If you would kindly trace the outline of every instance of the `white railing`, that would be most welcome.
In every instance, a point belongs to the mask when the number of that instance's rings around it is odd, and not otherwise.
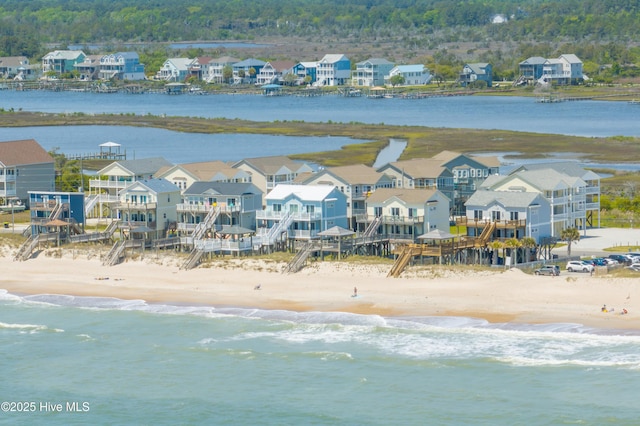
[[[322,213],[320,212],[307,213],[295,212],[276,212],[269,210],[264,210],[262,211],[256,211],[256,219],[263,220],[273,220],[275,221],[282,220],[286,217],[292,217],[292,220],[297,221],[301,221],[322,220]]]
[[[89,183],[90,188],[116,189],[123,189],[129,184],[133,183],[133,181],[113,181],[109,180],[91,179]]]

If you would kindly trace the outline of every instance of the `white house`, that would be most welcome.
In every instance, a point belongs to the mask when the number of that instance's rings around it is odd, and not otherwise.
[[[385,84],[392,85],[391,78],[398,75],[403,77],[404,81],[403,86],[421,85],[428,84],[433,77],[429,70],[424,65],[418,64],[413,64],[411,65],[397,65],[390,70],[387,76],[385,76]]]
[[[156,79],[160,80],[176,82],[184,82],[189,75],[190,69],[193,63],[194,59],[184,58],[169,58],[164,63],[156,75]]]
[[[233,164],[232,167],[247,172],[251,177],[251,181],[266,194],[268,193],[279,184],[292,184],[299,175],[314,172],[313,168],[305,163],[294,161],[285,156],[270,156],[244,159]]]
[[[583,63],[575,54],[564,54],[556,59],[547,59],[543,66],[543,73],[541,79],[545,82],[554,82],[561,85],[576,84],[584,79],[583,70]]]
[[[222,161],[209,161],[165,166],[161,168],[155,173],[154,177],[160,179],[165,179],[171,182],[183,191],[196,182],[218,182],[241,183],[251,183],[251,175],[242,169],[234,168]]]
[[[436,229],[449,232],[449,200],[440,190],[432,189],[380,188],[371,194],[366,201],[366,215],[358,217],[358,221],[369,224],[377,220],[378,228],[378,233],[393,239],[403,239],[415,241],[417,237],[430,231]]]
[[[177,205],[181,200],[180,190],[173,184],[163,179],[148,179],[133,182],[120,191],[118,195],[119,202],[115,205],[116,217],[133,231],[138,227],[145,227],[155,231],[155,236],[160,237],[177,222]]]
[[[208,83],[225,83],[224,74],[224,70],[228,67],[231,72],[231,76],[233,73],[233,65],[241,61],[240,59],[228,56],[225,56],[211,59],[208,63],[201,64],[202,68],[202,79]]]

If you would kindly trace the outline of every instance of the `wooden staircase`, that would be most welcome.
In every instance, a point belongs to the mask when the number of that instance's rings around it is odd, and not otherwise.
[[[293,273],[297,272],[302,269],[308,258],[313,250],[313,242],[307,242],[296,254],[292,260],[286,265],[282,272],[283,273]]]
[[[179,269],[188,270],[194,268],[198,264],[205,252],[205,251],[195,246],[185,261]]]
[[[402,272],[412,259],[414,256],[419,255],[422,251],[421,247],[416,245],[411,244],[404,247],[396,259],[394,264],[386,277],[392,277],[397,278]]]

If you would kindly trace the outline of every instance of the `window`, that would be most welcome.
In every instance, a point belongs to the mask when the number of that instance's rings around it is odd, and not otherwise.
[[[282,205],[280,204],[273,204],[272,207],[273,211],[276,212],[281,212],[282,210]]]
[[[492,211],[492,220],[495,221],[499,221],[501,217],[501,212],[499,211]]]
[[[391,215],[394,216],[400,216],[400,208],[396,207],[392,207],[391,210]]]
[[[382,207],[374,207],[374,216],[377,217],[381,217],[382,215]]]
[[[474,210],[474,219],[478,220],[482,220],[483,218],[483,211],[481,210]]]
[[[510,220],[514,221],[518,220],[519,216],[519,212],[515,211],[516,212],[512,211],[511,213],[510,211]]]
[[[315,211],[315,206],[313,205],[307,205],[305,206],[306,210],[306,213],[313,214]]]

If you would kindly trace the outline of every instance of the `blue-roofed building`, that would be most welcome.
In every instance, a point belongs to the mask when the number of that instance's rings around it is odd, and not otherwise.
[[[139,63],[139,55],[135,52],[120,52],[102,56],[100,60],[98,78],[102,80],[109,80],[113,79],[118,80],[129,80],[133,81],[138,80],[145,80],[146,78],[144,70],[144,65]]]
[[[404,80],[403,86],[423,85],[429,83],[433,77],[429,70],[423,64],[412,64],[408,65],[398,65],[391,69],[385,79],[385,84],[391,85],[391,78],[397,75],[403,76]]]
[[[116,217],[123,222],[123,226],[135,232],[136,227],[148,229],[149,236],[163,237],[168,230],[175,230],[177,223],[177,206],[181,200],[180,188],[165,179],[147,179],[133,182],[118,193],[119,202],[115,206]]]
[[[260,234],[268,235],[270,230],[280,228],[282,234],[286,234],[287,239],[303,240],[320,239],[319,233],[335,226],[348,228],[347,205],[347,196],[334,186],[330,185],[309,185],[279,184],[265,198],[266,206],[264,210],[257,212],[257,226]],[[279,232],[270,234],[279,234]]]

